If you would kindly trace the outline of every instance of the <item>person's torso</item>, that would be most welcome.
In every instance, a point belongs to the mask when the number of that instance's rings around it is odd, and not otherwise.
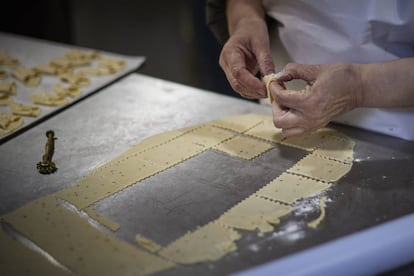
[[[293,61],[308,64],[338,62],[350,62],[367,63],[391,60],[396,58],[414,56],[414,1],[406,0],[366,0],[362,1],[354,0],[347,1],[339,0],[314,1],[296,0],[264,0],[263,3],[269,15],[280,23],[279,32],[280,38]]]

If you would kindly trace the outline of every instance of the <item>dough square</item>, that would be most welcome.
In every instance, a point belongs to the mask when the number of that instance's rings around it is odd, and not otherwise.
[[[237,249],[235,241],[239,239],[240,237],[239,233],[232,229],[216,222],[211,222],[191,232],[189,232],[159,251],[159,255],[178,263],[188,264],[206,261],[215,261],[227,254]]]
[[[268,117],[257,125],[251,129],[246,132],[245,134],[260,138],[271,142],[278,143],[283,139],[282,130],[275,127],[274,125],[271,117]]]
[[[280,142],[283,144],[294,147],[309,151],[311,151],[320,146],[327,137],[329,137],[330,133],[336,132],[335,131],[335,130],[327,128],[323,128],[314,132],[298,136],[290,137],[283,140]]]
[[[174,130],[154,135],[147,138],[146,138],[137,144],[133,146],[120,156],[131,154],[142,152],[151,148],[153,148],[169,142],[184,134],[187,130],[185,129],[181,129],[177,130]]]
[[[271,118],[269,115],[257,114],[242,114],[244,115],[239,115],[223,118],[223,119],[211,122],[212,125],[232,130],[241,133],[243,133],[258,124],[262,121]]]
[[[315,195],[316,194],[327,189],[330,185],[326,183],[320,181],[305,177],[291,174],[287,173],[283,173],[278,177],[262,188],[256,194],[260,196],[290,204],[294,203],[297,200]]]
[[[306,176],[328,182],[334,182],[338,180],[343,176],[351,170],[352,164],[343,163],[335,160],[332,160],[313,154],[308,155],[298,162],[291,168],[287,172],[293,173]]]
[[[253,195],[252,195],[233,207],[218,219],[219,222],[230,227],[247,230],[253,230],[258,229],[261,233],[270,232],[279,221],[280,217],[284,216],[290,212],[292,208],[276,202]]]
[[[324,140],[324,141],[320,147],[314,151],[314,154],[320,155],[329,158],[348,163],[352,163],[353,159],[353,150],[355,143],[352,139],[340,138],[335,136],[331,136]]]
[[[216,146],[213,148],[219,150],[228,154],[234,156],[248,160],[252,159],[267,151],[273,147],[271,144],[247,137],[241,136],[237,136]]]
[[[222,142],[236,135],[228,130],[212,126],[204,126],[194,130],[183,135],[176,139],[185,144],[189,144],[191,143],[199,145],[205,148],[209,148]]]
[[[148,161],[162,166],[166,168],[179,163],[200,153],[204,150],[203,146],[192,143],[187,143],[186,139],[182,139],[178,138],[161,145],[157,147],[152,148],[138,154],[142,160]]]

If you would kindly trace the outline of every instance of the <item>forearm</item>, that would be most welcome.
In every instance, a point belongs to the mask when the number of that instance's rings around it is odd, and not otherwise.
[[[358,107],[414,107],[414,58],[405,58],[397,60],[381,63],[367,64],[359,65],[361,80],[361,91],[358,103]]]
[[[243,21],[244,20],[262,20],[265,25],[265,13],[262,4],[262,0],[226,0],[226,15],[227,17],[229,34],[232,35],[234,32]]]

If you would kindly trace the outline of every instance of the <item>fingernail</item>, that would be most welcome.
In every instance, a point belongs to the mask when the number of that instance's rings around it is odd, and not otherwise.
[[[281,71],[275,74],[276,79],[277,78],[280,78],[286,75],[287,74],[283,71]]]

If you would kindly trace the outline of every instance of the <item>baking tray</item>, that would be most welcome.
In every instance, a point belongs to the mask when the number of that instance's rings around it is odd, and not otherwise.
[[[12,34],[0,32],[0,53],[4,52],[19,60],[21,65],[31,68],[38,65],[46,64],[52,59],[63,56],[68,51],[74,49],[78,49],[82,51],[90,52],[95,49],[91,49],[64,44]],[[117,54],[104,51],[99,51],[101,55],[124,60],[126,65],[123,70],[112,75],[104,76],[90,76],[90,85],[81,88],[82,92],[80,96],[75,98],[68,97],[68,103],[64,105],[56,107],[52,106],[36,105],[41,108],[41,114],[37,117],[23,117],[24,122],[22,126],[15,131],[0,137],[0,144],[5,141],[24,131],[30,127],[58,112],[72,105],[76,102],[129,73],[138,69],[145,61],[145,57],[141,56],[130,56]],[[43,75],[39,87],[27,87],[10,75],[0,81],[14,81],[17,86],[17,93],[13,98],[20,103],[33,105],[29,97],[30,93],[44,91],[52,92],[55,84],[67,85],[54,76]],[[0,65],[0,69],[7,71],[9,74],[16,67]],[[10,114],[11,112],[7,106],[0,106],[0,112],[4,112]]]

